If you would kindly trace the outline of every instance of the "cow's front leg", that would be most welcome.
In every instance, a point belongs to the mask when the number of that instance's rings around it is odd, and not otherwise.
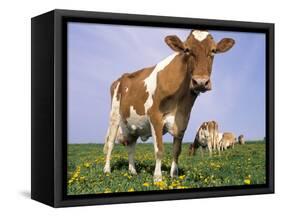
[[[212,146],[211,142],[208,142],[208,144],[209,156],[212,157]]]
[[[204,156],[203,148],[204,147],[200,146],[200,150],[201,158],[205,157]]]
[[[173,144],[173,159],[170,172],[170,175],[173,179],[173,177],[177,177],[178,175],[178,159],[181,152],[182,142],[182,138],[178,138],[174,137]]]
[[[135,155],[135,151],[136,143],[135,141],[127,145],[128,154],[129,168],[128,168],[130,173],[136,175],[137,173],[135,167],[135,160],[134,162]]]
[[[150,124],[151,126],[151,130],[153,139],[155,155],[156,162],[155,166],[154,177],[154,182],[157,182],[162,181],[161,162],[162,161],[164,148],[162,138],[163,126],[161,121],[156,119],[152,119]]]

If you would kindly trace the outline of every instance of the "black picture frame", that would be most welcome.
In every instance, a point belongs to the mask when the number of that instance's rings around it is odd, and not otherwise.
[[[31,48],[32,100],[32,117],[31,170],[32,174],[31,181],[31,198],[54,207],[61,207],[87,205],[140,202],[196,198],[217,197],[274,193],[274,23],[263,23],[217,20],[141,15],[63,10],[54,10],[33,18],[31,22]],[[67,32],[66,25],[67,21],[113,24],[166,27],[187,28],[252,32],[261,32],[266,34],[266,150],[266,184],[262,185],[236,186],[195,189],[184,189],[169,191],[157,191],[88,195],[80,195],[74,196],[66,195],[66,160],[67,132],[66,128],[67,120],[67,63],[67,44],[66,36]]]

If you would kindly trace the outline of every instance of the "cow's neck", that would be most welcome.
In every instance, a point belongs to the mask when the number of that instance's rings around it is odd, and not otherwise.
[[[186,121],[188,121],[191,110],[194,103],[197,97],[197,95],[193,93],[190,89],[190,82],[191,76],[188,70],[188,60],[186,56],[182,54],[177,54],[170,62],[165,68],[165,69],[160,72],[158,76],[158,86],[156,95],[155,99],[159,99],[155,102],[156,108],[159,105],[160,110],[163,114],[172,113],[176,111],[182,113],[185,118],[186,116]]]
[[[190,70],[188,67],[188,63],[189,59],[187,59],[188,57],[182,54],[178,54],[175,58],[175,64],[178,66],[175,66],[176,71],[169,71],[169,73],[172,73],[174,77],[173,81],[178,88],[178,89],[175,94],[177,99],[177,104],[184,107],[185,109],[185,113],[190,113],[192,107],[198,95],[194,92],[190,90],[190,86],[191,74]]]

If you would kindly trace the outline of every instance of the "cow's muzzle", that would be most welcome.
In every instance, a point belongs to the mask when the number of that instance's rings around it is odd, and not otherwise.
[[[190,86],[193,91],[200,92],[205,92],[211,90],[211,81],[209,77],[204,78],[196,77],[192,77],[191,81]]]

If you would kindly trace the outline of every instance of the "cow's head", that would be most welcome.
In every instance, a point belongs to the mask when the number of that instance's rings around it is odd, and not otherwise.
[[[211,35],[208,31],[192,30],[190,34],[183,43],[177,36],[166,36],[165,41],[169,46],[170,48],[177,52],[183,53],[186,57],[187,64],[187,68],[191,75],[190,84],[190,88],[193,92],[197,93],[206,91],[211,90],[211,82],[210,78],[211,74],[214,55],[216,54],[225,52],[231,49],[235,42],[232,38],[225,38],[220,41],[216,43]]]
[[[208,143],[209,137],[208,123],[207,122],[203,122],[203,123],[200,127],[198,131],[198,134],[200,142],[201,142],[206,145]]]

